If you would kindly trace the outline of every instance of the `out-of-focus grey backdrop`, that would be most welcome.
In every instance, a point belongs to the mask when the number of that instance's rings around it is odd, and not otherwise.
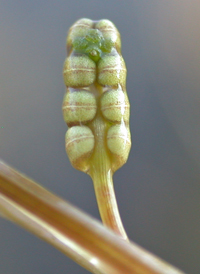
[[[116,193],[122,218],[130,239],[190,274],[200,273],[200,99],[200,1],[172,0],[165,1],[155,0],[149,1],[143,0],[109,1],[86,0],[44,1],[8,0],[0,2],[0,157],[9,164],[28,175],[47,188],[98,219],[99,215],[94,195],[91,179],[86,175],[72,168],[65,152],[64,143],[64,136],[67,129],[62,117],[61,106],[65,89],[62,77],[63,62],[66,56],[65,41],[69,27],[79,18],[86,17],[96,20],[106,18],[114,22],[121,33],[122,43],[122,53],[128,69],[127,90],[131,105],[131,115],[132,149],[127,164],[114,175]],[[15,225],[0,218],[0,273],[9,274],[22,274],[89,273],[49,245]]]

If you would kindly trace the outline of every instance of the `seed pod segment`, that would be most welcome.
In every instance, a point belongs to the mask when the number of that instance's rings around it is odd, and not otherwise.
[[[82,171],[87,172],[88,168],[89,168],[88,161],[89,156],[92,154],[94,147],[94,136],[92,132],[89,127],[83,126],[73,126],[67,131],[66,136],[66,150],[69,158],[73,166],[78,169]]]
[[[73,25],[69,30],[69,32],[67,38],[67,51],[70,52],[70,48],[71,50],[73,40],[77,37],[85,37],[87,35],[87,31],[92,28],[93,24],[93,21],[89,19],[85,18],[82,18],[73,24]]]
[[[89,58],[88,56],[84,55],[79,55],[73,54],[67,58],[66,59],[64,65],[63,73],[65,85],[71,87],[75,87],[88,86],[94,83],[96,76],[96,67],[94,61]]]
[[[63,108],[62,106],[64,120],[67,124],[69,126],[85,124],[90,121],[95,117],[97,109],[96,99],[94,94],[86,90],[82,89],[74,89],[68,88],[67,91],[64,96],[63,103]]]
[[[120,34],[115,26],[111,21],[104,19],[99,21],[98,21],[95,26],[95,27],[101,31],[105,39],[109,39],[113,42],[114,46],[119,53],[121,50],[121,43]]]
[[[114,125],[109,128],[107,135],[107,142],[108,148],[112,154],[112,163],[113,169],[114,171],[118,169],[125,163],[126,163],[129,153],[131,145],[129,128],[126,127],[124,123],[119,125]]]
[[[128,98],[126,92],[122,92],[124,91],[120,88],[118,88],[116,89],[112,89],[107,91],[101,96],[100,105],[103,116],[107,119],[113,122],[120,123],[124,122],[123,121],[127,124],[129,121],[129,112],[130,106]]]
[[[98,66],[98,78],[97,80],[100,85],[114,86],[120,84],[125,85],[126,79],[126,68],[125,63],[122,57],[115,51],[114,54],[115,55],[106,55],[99,61]]]

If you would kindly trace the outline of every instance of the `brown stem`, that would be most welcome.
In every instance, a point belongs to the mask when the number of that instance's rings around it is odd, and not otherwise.
[[[0,160],[0,212],[5,217],[23,227],[49,243],[61,251],[94,274],[103,274],[107,273],[114,274],[128,274],[132,273],[137,274],[184,274],[183,272],[172,266],[133,243],[129,243],[120,239],[117,235],[108,230],[99,223],[73,206],[43,188],[27,177],[21,174],[4,163]]]

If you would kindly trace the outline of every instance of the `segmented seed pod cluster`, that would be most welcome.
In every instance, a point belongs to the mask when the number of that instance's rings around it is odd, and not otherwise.
[[[66,86],[66,91],[63,102],[63,113],[64,119],[69,128],[66,134],[66,151],[71,162],[74,167],[85,172],[89,171],[91,164],[91,160],[96,152],[96,148],[100,142],[103,144],[107,156],[110,160],[112,170],[115,171],[125,163],[128,157],[131,145],[131,141],[129,127],[129,102],[126,91],[126,68],[125,63],[121,54],[121,44],[120,35],[114,24],[108,20],[93,21],[85,18],[79,20],[70,28],[67,40],[67,46],[68,56],[65,61],[63,70],[64,82]],[[104,126],[100,128],[99,123]]]

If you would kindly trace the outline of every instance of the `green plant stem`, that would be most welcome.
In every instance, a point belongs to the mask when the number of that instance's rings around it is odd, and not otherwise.
[[[125,240],[129,240],[124,229],[119,212],[116,199],[113,184],[111,171],[106,174],[102,174],[99,176],[92,175],[96,197],[101,217],[102,221],[103,221],[104,225],[111,229]]]
[[[97,113],[97,117],[92,123],[92,127],[94,131],[96,138],[96,143],[95,150],[92,157],[91,162],[89,173],[92,178],[94,186],[95,192],[96,197],[102,221],[105,225],[119,235],[125,240],[129,240],[124,229],[120,216],[115,195],[112,177],[113,175],[111,168],[111,162],[108,151],[106,149],[106,139],[105,141],[106,135],[107,125],[103,119],[101,113]]]

